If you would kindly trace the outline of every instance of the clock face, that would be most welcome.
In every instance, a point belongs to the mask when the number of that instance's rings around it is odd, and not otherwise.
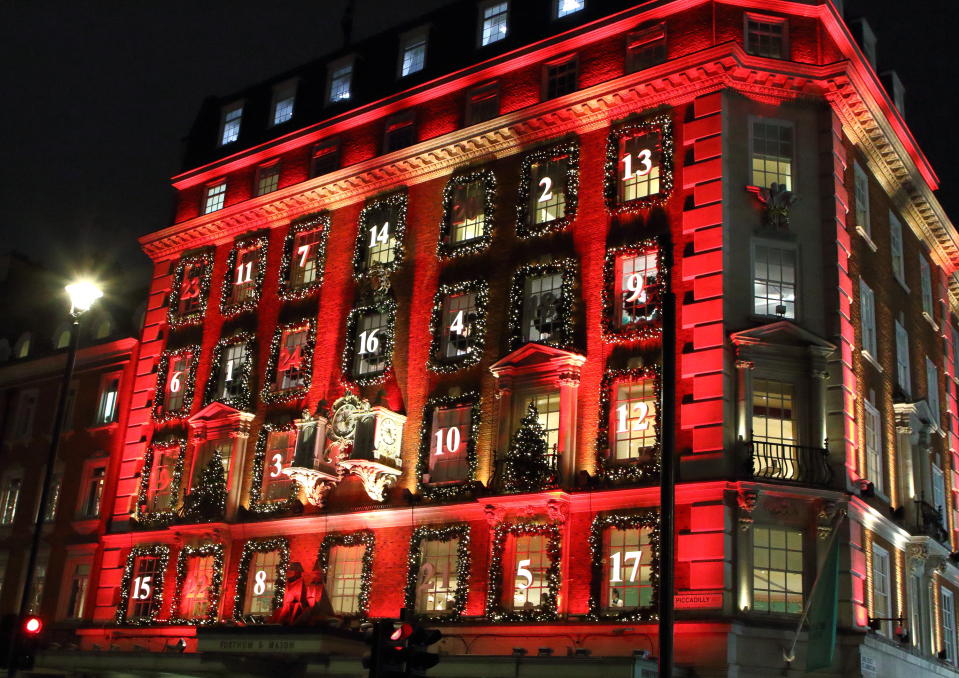
[[[397,427],[395,422],[389,419],[383,419],[380,429],[380,433],[381,439],[386,445],[391,446],[396,442],[398,435]]]
[[[351,436],[355,429],[355,420],[354,415],[356,411],[355,407],[351,405],[343,405],[334,413],[331,425],[335,435],[340,438],[345,438]]]

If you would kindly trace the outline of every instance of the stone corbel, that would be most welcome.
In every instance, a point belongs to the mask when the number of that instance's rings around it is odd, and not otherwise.
[[[505,508],[492,505],[486,505],[484,508],[484,513],[486,521],[491,528],[505,519],[506,513]]]
[[[946,561],[946,557],[941,555],[931,555],[926,558],[925,567],[926,574],[931,577],[934,574],[941,574],[945,571]]]
[[[373,501],[381,502],[385,501],[387,490],[395,484],[401,471],[390,468],[374,461],[346,459],[339,462],[347,471],[360,477],[365,491]]]
[[[301,467],[286,467],[281,472],[294,480],[303,491],[308,502],[321,509],[325,504],[326,497],[339,481],[342,476],[334,476],[317,470]]]
[[[741,531],[748,532],[751,528],[753,524],[753,519],[752,514],[758,504],[759,493],[754,490],[740,490],[737,496],[739,511],[739,527]]]
[[[839,506],[836,502],[828,500],[821,500],[820,507],[817,516],[817,536],[820,541],[828,540],[831,535],[839,517],[844,516],[846,512],[845,508]]]
[[[920,575],[925,572],[925,567],[928,556],[928,548],[926,544],[920,543],[912,543],[906,545],[906,555],[907,565],[910,573]]]
[[[550,499],[546,505],[546,511],[548,519],[552,522],[558,524],[565,524],[568,517],[568,506],[554,499]]]

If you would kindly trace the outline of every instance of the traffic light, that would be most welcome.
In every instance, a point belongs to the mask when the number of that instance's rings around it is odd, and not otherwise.
[[[44,626],[44,622],[42,618],[36,615],[28,615],[20,621],[16,642],[17,669],[29,670],[33,668],[36,654],[38,650]]]
[[[406,623],[395,624],[389,620],[380,620],[366,627],[363,631],[365,639],[370,649],[364,656],[362,660],[363,667],[369,670],[369,678],[404,678],[404,664],[407,638],[413,631],[412,626]]]
[[[437,643],[443,636],[440,630],[426,628],[418,624],[407,639],[406,658],[406,677],[419,677],[426,676],[426,671],[436,665],[440,659],[440,655],[429,651],[429,647]]]

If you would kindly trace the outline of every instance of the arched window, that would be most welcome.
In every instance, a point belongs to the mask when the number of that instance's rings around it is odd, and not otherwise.
[[[14,354],[16,358],[24,358],[29,355],[31,347],[31,336],[29,332],[24,332],[18,339],[15,345]]]
[[[59,327],[56,332],[54,338],[54,345],[55,349],[61,349],[69,347],[71,333],[69,325],[64,324]]]

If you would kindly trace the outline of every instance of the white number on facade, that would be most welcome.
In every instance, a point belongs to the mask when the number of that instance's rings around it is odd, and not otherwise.
[[[645,303],[647,300],[647,296],[642,274],[634,273],[627,277],[625,286],[630,295],[624,300],[628,303],[633,302]]]
[[[297,247],[297,252],[300,256],[299,264],[301,268],[305,268],[308,262],[311,244],[305,244]]]
[[[635,582],[642,555],[642,551],[628,551],[624,553],[620,552],[616,552],[611,555],[612,566],[610,577],[610,583],[619,583],[623,581],[622,576],[622,567],[624,563],[629,568],[629,560],[633,561],[629,576],[629,582]]]
[[[624,404],[617,407],[618,420],[617,433],[623,433],[630,430],[628,425],[630,408],[634,413],[638,411],[638,415],[632,418],[633,423],[632,428],[633,431],[644,431],[649,429],[649,405],[645,402],[637,402],[632,404],[631,408]]]
[[[169,389],[171,393],[178,393],[181,387],[181,383],[180,378],[182,374],[182,371],[174,372],[170,380]]]
[[[237,276],[236,285],[248,283],[252,281],[252,268],[253,262],[249,260],[248,262],[239,264],[236,269],[237,271]]]
[[[634,172],[632,168],[633,161],[633,157],[632,153],[628,153],[623,157],[624,171],[623,180],[629,180],[636,176],[644,176],[650,173],[652,166],[651,158],[652,152],[648,149],[644,149],[637,154],[636,158],[641,167]]]
[[[258,570],[255,574],[255,582],[253,591],[255,595],[263,595],[266,590],[266,581],[267,573],[263,570]]]
[[[359,338],[359,355],[372,354],[377,352],[379,348],[379,339],[375,336],[380,329],[372,329],[374,330],[361,332]]]
[[[152,580],[152,576],[143,576],[134,578],[134,587],[133,600],[142,600],[149,599],[152,594],[152,589],[151,584]]]
[[[534,580],[532,573],[528,568],[531,563],[531,559],[523,559],[518,562],[517,569],[517,577],[525,578],[525,582],[519,582],[516,586],[520,589],[527,589],[532,585]]]
[[[384,245],[388,243],[389,237],[389,222],[385,222],[379,229],[375,224],[370,229],[370,247],[375,247],[379,243]]]
[[[551,190],[552,186],[552,180],[549,176],[545,176],[539,180],[539,185],[544,189],[537,202],[546,202],[552,199],[553,195]]]
[[[270,474],[270,478],[277,478],[282,474],[284,458],[282,454],[278,453],[273,455],[271,465],[272,466]]]
[[[451,427],[446,429],[441,428],[437,430],[435,435],[436,439],[436,456],[441,455],[445,452],[451,454],[455,452],[459,447],[461,442],[461,434],[459,428],[455,427]]]

